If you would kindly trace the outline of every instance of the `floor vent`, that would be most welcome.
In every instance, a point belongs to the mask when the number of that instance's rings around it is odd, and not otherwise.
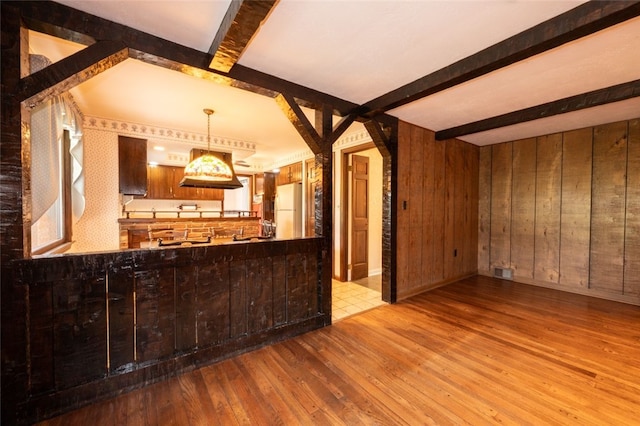
[[[494,277],[498,278],[507,279],[512,279],[513,271],[512,269],[506,268],[494,268]]]

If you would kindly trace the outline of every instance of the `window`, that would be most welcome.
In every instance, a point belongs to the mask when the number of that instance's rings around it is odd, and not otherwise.
[[[70,143],[70,135],[68,130],[64,130],[62,136],[57,146],[57,152],[51,157],[57,159],[57,164],[50,164],[51,167],[56,167],[61,172],[56,175],[60,178],[49,189],[32,186],[32,198],[42,197],[43,192],[54,190],[55,199],[48,209],[32,224],[31,231],[32,254],[41,254],[71,241],[71,166]],[[42,167],[36,165],[32,167]]]

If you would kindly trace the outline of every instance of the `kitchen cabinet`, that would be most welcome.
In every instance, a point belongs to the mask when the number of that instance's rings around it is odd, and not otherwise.
[[[140,195],[144,196],[147,192],[147,140],[123,136],[118,136],[119,180],[119,193],[126,195]]]
[[[277,185],[283,185],[287,184],[292,183],[302,182],[302,163],[298,162],[293,164],[282,167],[280,167],[280,171],[277,176]]]
[[[169,199],[192,200],[224,200],[224,190],[211,188],[183,187],[179,185],[184,175],[184,168],[180,167],[166,166],[159,165],[157,166],[149,166],[148,171],[148,192],[146,198],[151,199]]]

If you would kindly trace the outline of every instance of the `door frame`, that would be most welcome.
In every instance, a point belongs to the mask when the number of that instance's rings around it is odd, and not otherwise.
[[[348,250],[349,234],[348,217],[349,189],[351,183],[349,177],[349,155],[354,154],[371,149],[376,147],[373,141],[341,150],[342,155],[341,168],[341,190],[340,205],[341,205],[339,221],[340,221],[340,242],[339,246],[340,266],[338,279],[343,282],[347,280],[348,274],[348,269],[349,255]]]

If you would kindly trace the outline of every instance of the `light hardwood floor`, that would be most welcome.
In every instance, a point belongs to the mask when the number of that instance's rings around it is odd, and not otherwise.
[[[640,307],[477,276],[440,288],[394,305],[387,305],[341,320],[334,325],[260,350],[254,351],[44,422],[48,425],[216,425],[379,424],[384,425],[407,424],[492,424],[543,425],[550,424],[627,425],[640,424]]]

